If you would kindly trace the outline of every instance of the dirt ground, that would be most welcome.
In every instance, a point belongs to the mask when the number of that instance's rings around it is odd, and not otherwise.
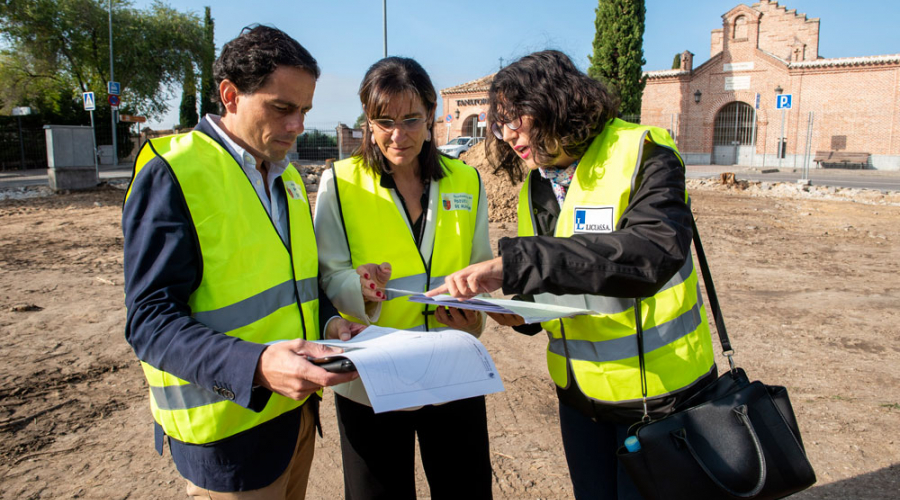
[[[754,378],[788,387],[819,484],[795,497],[809,499],[896,499],[900,490],[900,294],[900,206],[798,198],[751,196],[747,191],[701,186],[693,192],[693,205],[712,266],[729,331],[737,351],[736,360]],[[184,498],[184,484],[168,457],[154,453],[147,390],[138,363],[123,337],[122,238],[119,220],[123,191],[109,187],[88,192],[24,200],[0,200],[0,499],[69,498],[137,499]],[[544,362],[544,336],[525,337],[491,323],[482,338],[502,374],[507,391],[487,397],[496,499],[571,498],[572,494],[558,430],[557,402]],[[342,497],[341,461],[331,393],[327,391],[323,408],[324,438],[318,441],[308,498],[333,499]],[[514,234],[514,222],[494,222],[491,227],[493,239]],[[419,498],[429,497],[423,475],[419,468]]]

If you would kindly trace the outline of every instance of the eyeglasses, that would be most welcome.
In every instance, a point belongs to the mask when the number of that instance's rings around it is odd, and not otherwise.
[[[491,130],[497,139],[503,141],[503,132],[502,127],[506,127],[511,130],[514,131],[518,129],[522,126],[522,121],[521,117],[516,117],[513,121],[505,123],[493,122],[491,126]]]
[[[415,131],[421,128],[426,123],[426,119],[421,117],[414,117],[401,120],[397,120],[385,118],[373,119],[372,122],[385,131],[390,132],[394,130],[398,127],[408,132]]]

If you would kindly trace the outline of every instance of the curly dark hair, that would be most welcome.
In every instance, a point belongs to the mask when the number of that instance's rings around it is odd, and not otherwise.
[[[580,158],[588,148],[595,137],[600,134],[608,121],[616,117],[619,101],[601,82],[591,78],[577,69],[568,56],[556,50],[546,50],[525,56],[500,70],[494,77],[489,90],[488,123],[509,123],[525,115],[532,117],[530,140],[535,162],[539,165],[549,165],[563,153],[574,158]],[[514,183],[522,180],[525,169],[522,161],[509,146],[489,133],[486,140],[488,157],[497,172],[504,169]]]
[[[388,57],[378,61],[368,69],[360,86],[359,94],[364,113],[370,120],[382,117],[392,100],[407,98],[420,99],[426,111],[426,126],[433,131],[437,94],[428,74],[420,64],[413,59],[401,57]],[[367,124],[364,128],[364,134],[361,146],[354,154],[363,157],[365,168],[383,175],[390,172],[383,155],[377,145],[372,145],[370,128]],[[445,175],[440,162],[440,155],[433,139],[424,143],[418,157],[421,169],[420,174],[422,179],[439,180]]]
[[[234,83],[240,93],[250,95],[266,84],[268,77],[280,66],[288,66],[305,70],[318,79],[321,72],[316,60],[302,45],[281,30],[270,26],[256,25],[244,29],[239,36],[224,45],[220,54],[213,66],[213,75],[216,87],[212,97],[214,102],[219,103],[220,112],[224,113],[218,89],[222,81],[226,79]]]

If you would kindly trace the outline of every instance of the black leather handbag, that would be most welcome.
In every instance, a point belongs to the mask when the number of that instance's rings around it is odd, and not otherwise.
[[[651,420],[645,408],[644,419],[632,427],[629,433],[637,438],[639,449],[631,452],[624,446],[617,451],[617,456],[646,500],[669,499],[773,499],[785,497],[809,487],[816,482],[814,471],[806,456],[794,413],[785,388],[750,381],[743,370],[734,366],[734,351],[727,335],[706,258],[694,223],[694,242],[720,341],[730,364],[730,370],[704,389],[675,408],[674,412],[658,420]],[[640,369],[643,394],[646,401],[646,372],[640,314],[636,314]],[[639,298],[634,311],[641,311]]]

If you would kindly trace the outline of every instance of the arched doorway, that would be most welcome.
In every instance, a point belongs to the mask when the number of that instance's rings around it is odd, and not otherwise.
[[[714,124],[713,149],[713,163],[724,165],[749,165],[755,148],[756,139],[753,125],[754,121],[753,107],[743,102],[736,101],[728,104],[721,109],[716,116]]]
[[[485,137],[486,127],[482,126],[479,128],[478,115],[471,115],[464,120],[461,130],[461,136],[481,137]]]

